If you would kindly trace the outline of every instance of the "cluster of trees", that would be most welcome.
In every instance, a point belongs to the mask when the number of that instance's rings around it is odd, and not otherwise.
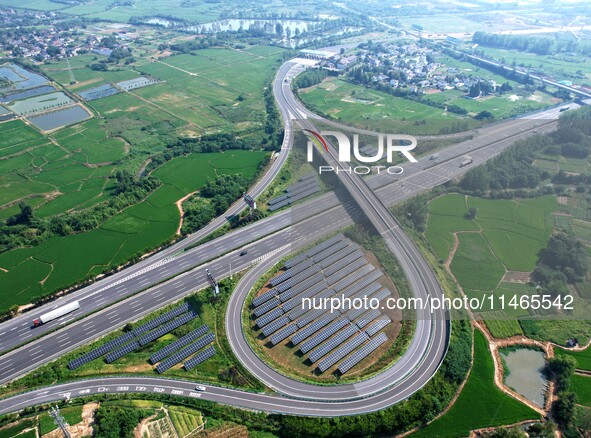
[[[328,76],[328,70],[315,68],[307,70],[296,77],[295,82],[296,87],[301,88],[307,88],[320,83]]]
[[[587,55],[591,54],[591,43],[585,40],[577,41],[574,39],[559,39],[551,37],[539,36],[525,36],[502,34],[495,34],[479,31],[474,33],[472,38],[473,42],[485,46],[516,50],[521,52],[526,51],[542,55],[555,54],[561,52],[569,52]]]
[[[208,36],[204,38],[202,37],[197,37],[191,41],[180,42],[174,43],[170,45],[162,44],[158,47],[160,51],[161,50],[165,50],[168,48],[175,52],[184,53],[188,53],[199,50],[207,49],[207,48],[219,46],[224,44],[224,41],[214,36]]]
[[[220,175],[213,180],[209,180],[200,191],[199,196],[195,198],[186,204],[182,230],[182,234],[188,234],[201,228],[211,221],[215,217],[223,213],[233,202],[237,200],[248,187],[249,180],[241,175]]]
[[[568,293],[567,284],[579,282],[583,280],[588,268],[588,254],[584,245],[576,237],[571,231],[567,233],[558,233],[552,236],[549,241],[547,247],[543,249],[540,253],[538,264],[533,273],[533,278],[555,296]]]
[[[460,188],[478,196],[489,195],[494,198],[499,197],[495,193],[507,189],[535,189],[542,180],[548,179],[550,175],[545,171],[532,165],[534,158],[539,151],[549,144],[550,140],[546,137],[537,136],[522,141],[485,164],[468,171],[461,180],[459,184]]]
[[[547,377],[555,382],[558,396],[557,400],[553,403],[552,408],[553,417],[563,431],[566,432],[573,429],[576,410],[577,399],[576,395],[571,389],[571,378],[574,373],[577,364],[573,358],[566,356],[557,356],[559,357],[550,358],[544,370]],[[576,432],[574,435],[567,434],[566,436],[577,436]]]
[[[116,406],[104,404],[98,408],[94,416],[93,436],[97,438],[110,438],[133,437],[133,431],[140,421],[151,414],[151,411],[134,407],[130,407]]]

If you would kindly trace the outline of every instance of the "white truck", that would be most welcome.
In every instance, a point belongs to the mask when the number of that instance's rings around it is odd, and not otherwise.
[[[38,318],[33,321],[33,325],[36,327],[58,318],[69,313],[74,311],[80,308],[79,301],[73,301],[73,302],[66,304],[48,312],[42,315]]]

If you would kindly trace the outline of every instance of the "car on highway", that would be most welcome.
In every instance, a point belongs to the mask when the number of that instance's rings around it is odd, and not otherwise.
[[[245,250],[241,252],[240,255],[241,256],[243,256],[247,254],[247,251]]]
[[[201,385],[197,385],[195,388],[195,390],[202,392],[206,390],[206,388],[205,387]]]

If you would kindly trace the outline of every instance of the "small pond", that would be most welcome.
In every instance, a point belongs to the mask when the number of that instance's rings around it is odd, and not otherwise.
[[[547,382],[542,373],[545,363],[544,353],[536,350],[522,348],[514,351],[501,352],[501,356],[505,364],[509,371],[509,375],[505,376],[505,384],[529,400],[541,407],[544,407],[544,393]]]

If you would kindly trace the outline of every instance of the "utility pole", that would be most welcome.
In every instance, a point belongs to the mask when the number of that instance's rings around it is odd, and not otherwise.
[[[59,410],[59,407],[55,406],[52,406],[49,413],[53,418],[56,425],[61,429],[63,433],[66,438],[71,438],[71,436],[67,428],[68,428],[68,424],[67,423],[61,414]]]

